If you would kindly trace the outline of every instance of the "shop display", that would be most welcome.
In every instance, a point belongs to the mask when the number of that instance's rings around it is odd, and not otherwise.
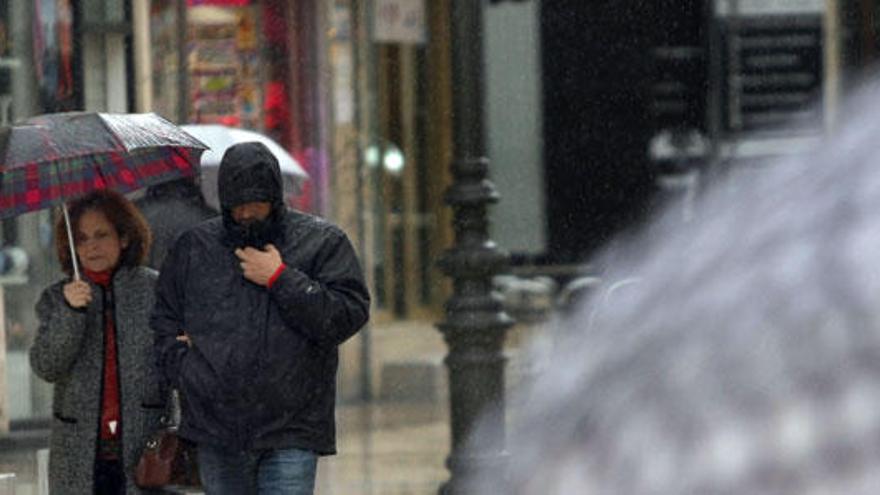
[[[190,103],[188,121],[194,123],[214,123],[246,128],[259,129],[261,122],[261,86],[260,61],[256,30],[256,14],[253,6],[218,7],[214,2],[209,6],[202,4],[189,9],[187,52],[187,64],[189,71]]]

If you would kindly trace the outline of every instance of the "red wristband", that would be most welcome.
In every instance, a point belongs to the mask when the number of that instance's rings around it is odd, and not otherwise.
[[[269,279],[267,282],[267,288],[271,288],[272,286],[280,276],[282,272],[286,269],[286,266],[283,262]]]

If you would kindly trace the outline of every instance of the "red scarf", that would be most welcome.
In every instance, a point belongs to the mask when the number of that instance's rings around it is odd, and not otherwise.
[[[102,398],[101,404],[100,437],[105,440],[113,440],[119,438],[121,425],[120,420],[121,415],[119,382],[118,375],[118,364],[115,328],[113,317],[113,307],[104,307],[104,356]],[[112,280],[112,272],[108,271],[100,272],[93,272],[87,269],[83,272],[92,281],[106,290],[110,287]]]

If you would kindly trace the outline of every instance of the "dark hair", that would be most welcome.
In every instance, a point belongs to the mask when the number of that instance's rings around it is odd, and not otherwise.
[[[109,190],[99,190],[70,202],[68,206],[71,226],[75,231],[83,214],[88,211],[97,211],[103,214],[116,230],[120,238],[128,239],[128,244],[121,252],[119,266],[137,266],[144,262],[148,253],[152,238],[149,227],[143,216],[134,204],[120,193]],[[59,215],[55,227],[55,245],[58,258],[62,268],[68,275],[72,273],[71,255],[66,226],[63,215]]]

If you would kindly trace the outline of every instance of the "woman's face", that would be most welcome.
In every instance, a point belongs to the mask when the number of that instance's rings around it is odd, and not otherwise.
[[[127,247],[128,239],[121,238],[113,225],[102,212],[95,210],[87,210],[80,217],[75,235],[75,244],[78,257],[82,266],[91,271],[100,272],[114,269],[119,261],[122,250]]]

